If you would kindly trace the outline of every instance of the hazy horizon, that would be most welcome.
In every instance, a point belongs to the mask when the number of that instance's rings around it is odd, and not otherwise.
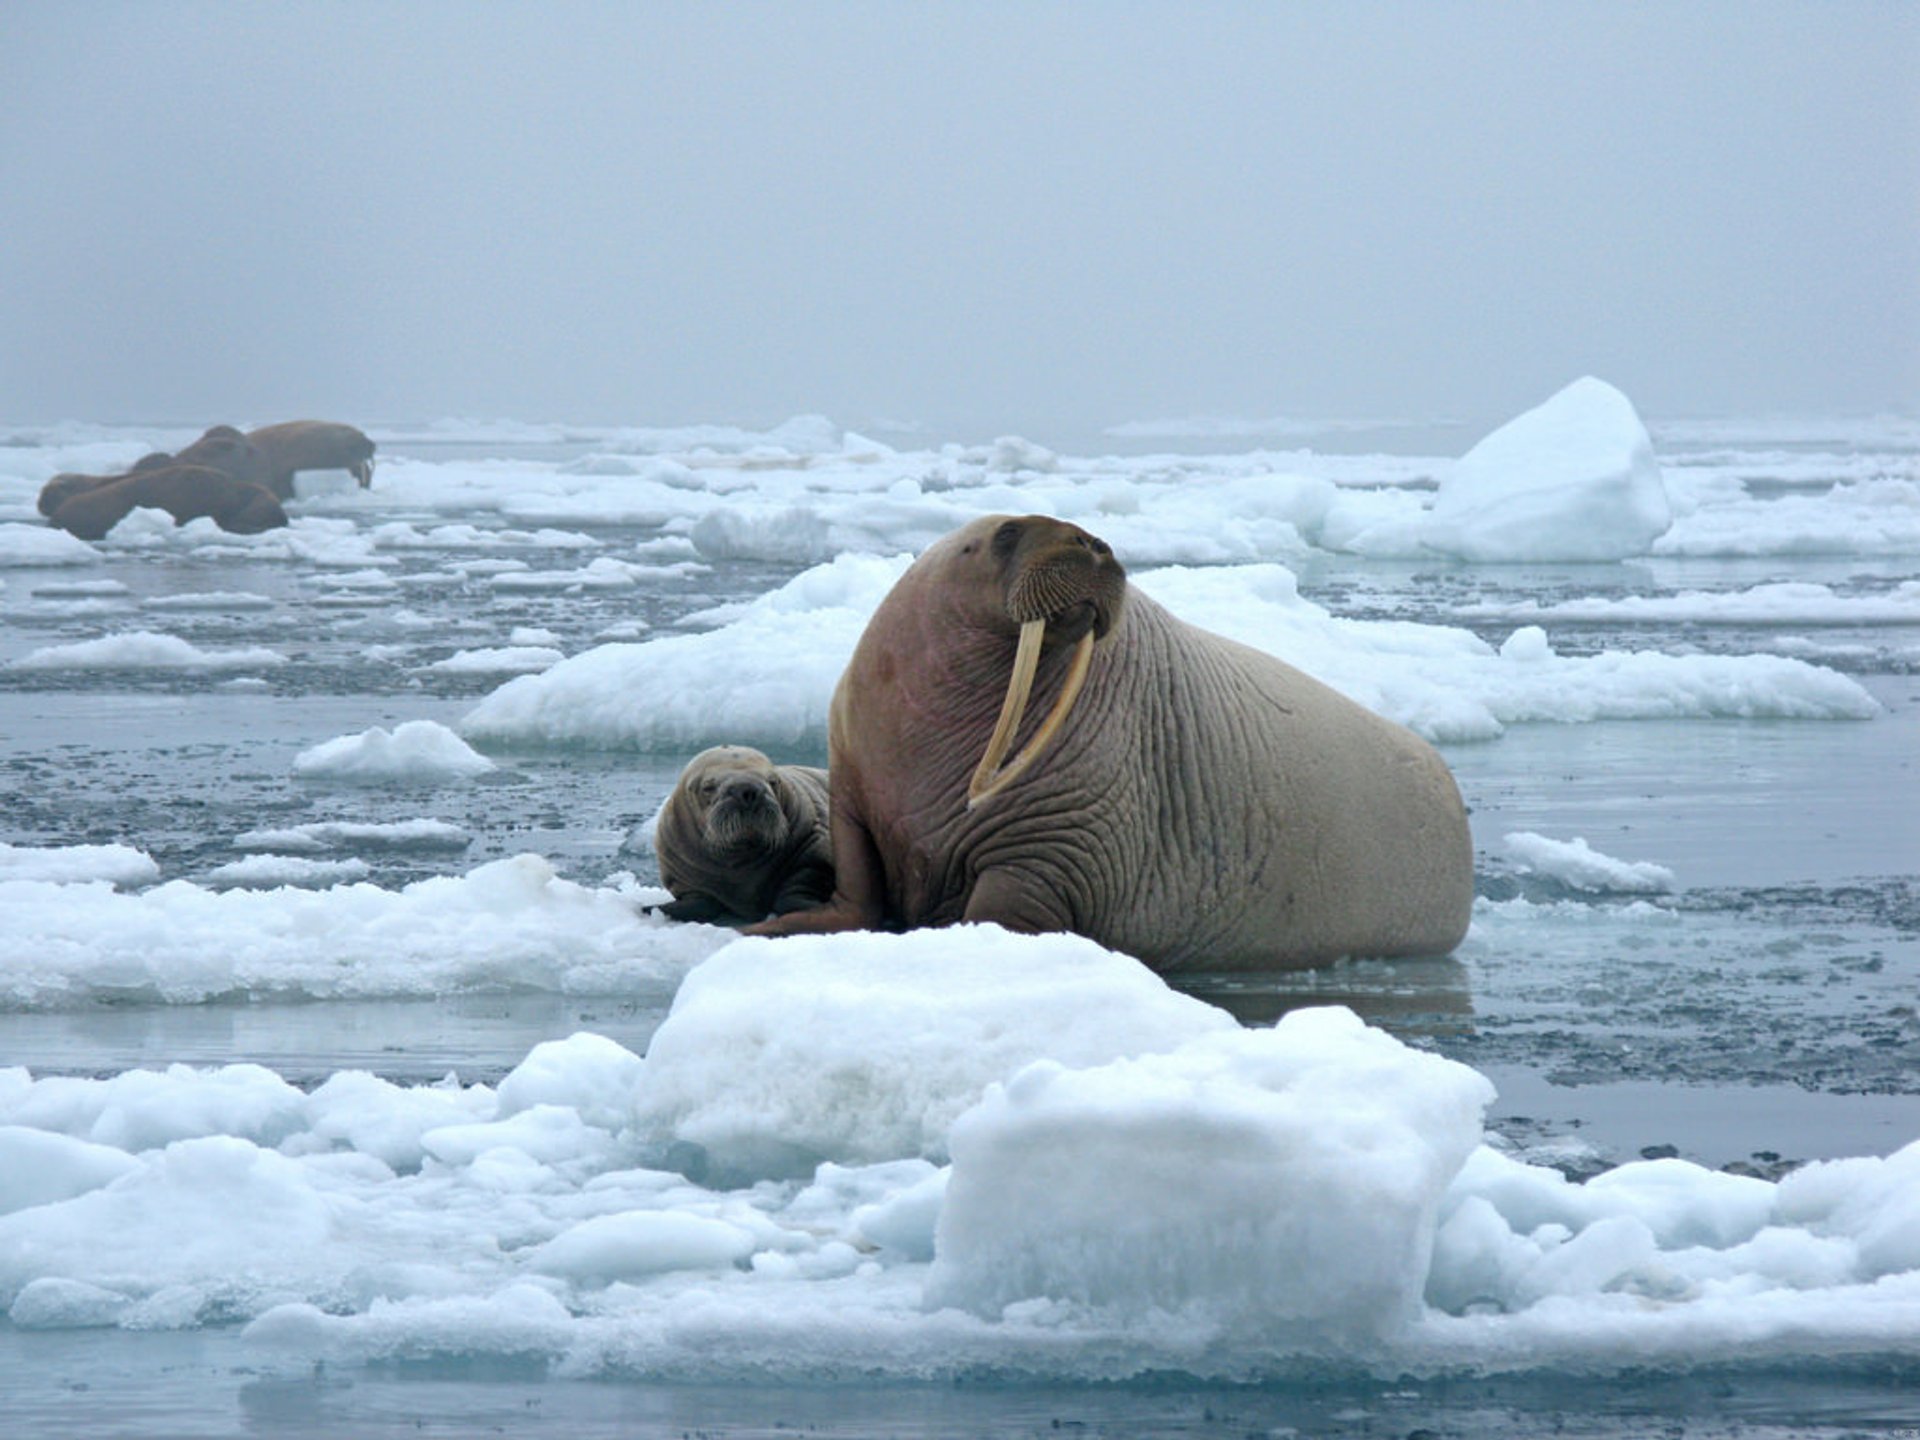
[[[594,424],[771,423],[812,412],[851,426],[1047,435],[1193,417],[1485,422],[1514,414],[1588,372],[1621,387],[1649,417],[1920,412],[1920,7],[1899,4],[1496,7],[1492,5],[829,5],[708,8],[561,3],[527,10],[442,4],[16,3],[0,22],[0,421],[246,422],[309,414],[371,422],[470,416]]]

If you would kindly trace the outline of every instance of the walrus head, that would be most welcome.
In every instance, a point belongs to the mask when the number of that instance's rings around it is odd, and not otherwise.
[[[1075,525],[1042,515],[977,522],[978,531],[962,549],[995,569],[1000,580],[1005,622],[1018,630],[1015,656],[1000,717],[968,787],[970,809],[1000,792],[1034,763],[1062,726],[1077,701],[1090,666],[1095,642],[1108,634],[1121,617],[1126,591],[1126,573],[1105,542]],[[1025,747],[1009,761],[1006,756],[1021,723],[1044,647],[1073,644],[1071,664],[1055,703]]]
[[[789,838],[790,825],[777,770],[765,755],[747,747],[729,746],[708,749],[689,763],[677,788],[676,799],[685,801],[708,849],[719,857],[747,859],[778,850]]]

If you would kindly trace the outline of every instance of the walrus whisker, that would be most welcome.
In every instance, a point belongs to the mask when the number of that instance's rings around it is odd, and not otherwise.
[[[977,799],[993,779],[1006,755],[1026,708],[1037,667],[1047,620],[1042,618],[1024,622],[1021,627],[1015,656],[1002,708],[995,728],[969,785],[969,804]]]
[[[1026,747],[1000,770],[983,781],[980,771],[969,789],[968,809],[998,793],[1022,774],[1038,757],[1064,723],[1076,702],[1090,668],[1094,637],[1089,630],[1077,643],[1069,670],[1055,703]],[[1033,665],[1029,665],[1024,691],[1030,689]],[[1036,625],[1044,631],[1044,622],[1029,622],[1029,627]],[[1022,644],[1024,649],[1028,627],[1023,627]],[[1026,697],[1023,692],[1020,705],[1023,711]],[[1008,699],[1011,703],[1013,688],[1010,683]]]

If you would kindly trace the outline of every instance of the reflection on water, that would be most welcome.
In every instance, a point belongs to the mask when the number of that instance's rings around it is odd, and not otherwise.
[[[1358,960],[1307,971],[1175,977],[1175,988],[1224,1009],[1245,1026],[1270,1026],[1292,1010],[1322,1005],[1342,1005],[1400,1038],[1459,1036],[1472,1031],[1473,1004],[1467,967],[1451,956],[1394,960]]]
[[[1191,1436],[1196,1440],[1238,1440],[1249,1435],[1401,1436],[1428,1433],[1505,1437],[1575,1436],[1777,1437],[1895,1431],[1920,1424],[1920,1365],[1894,1363],[1829,1364],[1819,1373],[1699,1370],[1675,1375],[1480,1377],[1464,1374],[1377,1381],[1317,1365],[1279,1384],[1203,1386],[1152,1377],[1117,1385],[1009,1384],[984,1374],[953,1383],[834,1386],[671,1384],[644,1378],[555,1383],[541,1363],[503,1360],[394,1361],[346,1370],[309,1365],[282,1373],[228,1330],[115,1334],[104,1347],[97,1332],[16,1333],[0,1327],[0,1381],[10,1433],[40,1440],[199,1437],[392,1437],[504,1435],[565,1440],[644,1436],[764,1437],[815,1434],[923,1437]]]

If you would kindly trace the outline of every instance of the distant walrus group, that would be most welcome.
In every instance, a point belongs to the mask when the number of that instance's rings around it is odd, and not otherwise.
[[[338,469],[350,472],[363,489],[371,485],[375,443],[357,428],[342,423],[305,420],[263,426],[244,433],[229,425],[216,425],[176,455],[159,452],[145,456],[124,473],[108,475],[59,474],[40,491],[38,507],[51,523],[86,541],[100,539],[137,507],[166,510],[178,524],[209,517],[223,530],[250,535],[289,524],[282,502],[294,496],[293,477],[301,471]]]

